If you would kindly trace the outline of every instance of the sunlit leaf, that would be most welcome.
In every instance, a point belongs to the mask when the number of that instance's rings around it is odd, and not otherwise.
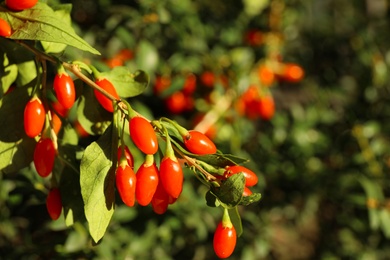
[[[72,22],[70,14],[71,13],[72,5],[70,4],[61,4],[63,5],[54,6],[53,9],[58,18],[59,19],[64,23],[65,23],[69,26],[71,26]],[[41,43],[44,49],[47,53],[59,53],[64,51],[67,46],[66,44],[60,43],[51,42],[41,41]]]
[[[89,134],[96,135],[101,135],[106,129],[109,125],[111,121],[111,114],[106,111],[99,103],[95,97],[92,88],[85,86],[82,97],[81,95],[78,102],[77,112],[78,120],[81,125]]]
[[[90,233],[95,242],[98,242],[103,236],[108,226],[114,211],[115,190],[114,186],[115,182],[115,169],[112,165],[111,156],[113,147],[112,140],[112,129],[108,128],[106,132],[98,140],[87,147],[82,158],[80,168],[80,179],[81,193],[83,198],[84,204],[85,215],[88,221]]]
[[[17,12],[8,12],[0,11],[0,18],[5,19],[11,25],[13,32],[9,38],[16,40],[35,40],[65,44],[95,54],[100,54],[100,52],[91,46],[84,40],[76,34],[72,27],[62,21],[61,17],[57,16],[53,9],[41,2],[39,2],[32,8]]]
[[[119,96],[125,98],[133,97],[139,95],[144,91],[147,86],[149,82],[149,78],[147,74],[143,71],[130,72],[126,67],[118,66],[107,72],[101,73],[101,75],[107,78],[115,87]]]

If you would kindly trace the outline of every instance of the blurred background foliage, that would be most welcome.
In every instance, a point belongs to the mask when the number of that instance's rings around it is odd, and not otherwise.
[[[103,71],[119,65],[146,70],[152,79],[145,94],[130,100],[138,110],[151,117],[169,116],[189,128],[194,127],[209,110],[214,116],[203,122],[202,130],[207,131],[222,151],[250,158],[247,167],[258,173],[260,183],[252,190],[263,194],[260,203],[240,208],[244,229],[231,259],[386,259],[390,253],[390,188],[389,175],[390,159],[389,136],[390,131],[389,34],[390,19],[388,0],[351,1],[347,0],[245,0],[237,1],[179,0],[143,1],[85,0],[60,2],[73,4],[72,19],[79,34],[102,53],[102,57],[92,56],[69,47],[63,55],[64,59],[90,62]],[[17,173],[0,176],[0,259],[215,259],[212,244],[213,233],[223,210],[207,207],[204,198],[206,190],[187,170],[184,190],[180,200],[161,216],[154,214],[150,207],[127,208],[119,203],[106,235],[98,245],[92,245],[85,222],[66,229],[63,219],[54,222],[50,221],[44,203],[46,191],[43,181],[29,167]],[[251,85],[255,86],[260,96],[272,96],[276,112],[268,119],[248,111],[251,103],[244,103],[244,110],[239,102]],[[286,80],[279,76],[280,65],[295,64],[304,71],[304,79]],[[195,90],[184,89],[188,74],[196,77]],[[258,76],[261,66],[271,69],[271,78]],[[80,139],[80,146],[86,146],[95,136]],[[135,154],[137,167],[143,160],[140,154]]]

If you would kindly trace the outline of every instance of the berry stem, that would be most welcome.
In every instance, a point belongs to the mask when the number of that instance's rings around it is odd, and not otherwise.
[[[41,73],[42,73],[40,68],[42,65],[40,61],[37,57],[34,60],[37,76],[37,80],[32,91],[32,96],[38,96],[38,91],[40,88],[41,83],[42,79]]]
[[[179,133],[183,138],[188,136],[189,135],[189,131],[185,128],[180,125],[175,121],[165,117],[162,117],[161,120],[165,121],[171,124],[177,129]]]
[[[80,68],[79,65],[75,64],[72,64],[64,62],[62,64],[66,69],[70,71],[83,81],[92,87],[100,92],[105,96],[111,100],[114,101],[120,102],[121,100],[120,98],[118,99],[105,90],[103,89],[99,86],[93,81],[88,77],[82,73]],[[92,71],[96,70],[96,73],[100,73],[92,66],[91,67]],[[93,73],[96,78],[95,72],[93,72]]]
[[[224,210],[222,220],[222,227],[227,228],[232,228],[233,226],[233,225],[230,218],[229,213],[227,208],[224,208]]]
[[[225,171],[225,169],[221,168],[218,169],[207,163],[203,161],[197,160],[197,163],[202,167],[209,173],[213,173],[218,175],[223,176],[223,175]]]
[[[121,158],[119,158],[119,165],[121,165],[124,161],[127,163],[126,157],[125,155],[123,137],[125,123],[123,122],[122,128],[119,127],[120,123],[120,119],[119,112],[117,108],[117,103],[114,103],[114,112],[112,116],[113,125],[112,134],[112,139],[113,145],[111,149],[111,157],[113,164],[111,165],[116,165],[118,159],[115,152],[118,150],[118,145],[119,139],[118,141],[118,136],[120,136],[122,153]],[[117,149],[113,149],[114,146]]]
[[[154,161],[154,156],[151,154],[147,154],[145,158],[145,159],[144,163],[145,167],[151,167],[149,166],[153,165]]]
[[[194,167],[205,176],[205,179],[209,182],[214,182],[216,181],[216,177],[210,173],[198,164],[199,161],[182,153],[180,150],[175,147],[174,146],[175,151],[180,155],[180,157],[187,161],[188,165]],[[207,183],[206,183],[196,175],[197,178],[203,183],[208,186],[211,184]]]
[[[208,129],[217,122],[220,117],[225,114],[225,113],[231,106],[234,94],[234,91],[230,90],[228,90],[218,101],[204,116],[200,122],[193,129],[202,133],[206,133]]]
[[[57,155],[58,155],[58,148],[57,135],[54,130],[53,119],[52,112],[49,108],[46,113],[46,120],[45,125],[44,132],[43,136],[47,136],[51,138],[53,142]]]
[[[63,65],[61,64],[63,63],[58,63],[57,70],[57,74],[62,75],[68,75]]]
[[[177,159],[175,155],[175,152],[172,146],[170,138],[168,131],[164,126],[163,128],[164,134],[166,138],[166,148],[164,157],[169,158],[175,161],[177,161]]]
[[[130,122],[130,119],[136,116],[138,116],[138,114],[131,106],[126,100],[122,100],[121,103],[123,103],[126,107],[128,109],[126,109],[128,113],[128,119]]]

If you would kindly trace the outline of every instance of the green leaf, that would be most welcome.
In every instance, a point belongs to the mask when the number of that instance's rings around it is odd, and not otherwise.
[[[218,153],[209,155],[197,155],[189,152],[184,146],[182,138],[180,134],[177,130],[175,126],[171,123],[167,121],[160,122],[169,130],[169,134],[171,138],[171,142],[184,154],[197,159],[205,162],[216,167],[220,167],[223,168],[229,165],[233,165],[240,164],[247,162],[249,160],[234,155]]]
[[[46,4],[39,2],[32,8],[17,12],[10,12],[0,11],[0,17],[6,20],[11,26],[13,33],[9,38],[16,40],[34,40],[65,44],[77,48],[81,50],[90,52],[94,54],[100,54],[100,52],[91,46],[75,33],[74,29],[68,24],[62,21],[62,17]]]
[[[205,197],[207,206],[212,207],[216,207],[220,206],[220,203],[216,196],[209,190],[206,194]]]
[[[109,224],[111,218],[114,212],[115,194],[115,168],[112,164],[111,157],[113,152],[112,131],[111,126],[98,140],[87,147],[82,158],[80,168],[80,179],[81,193],[83,198],[85,215],[88,221],[90,233],[95,242],[98,242],[103,236]]]
[[[37,76],[37,71],[36,66],[34,61],[35,57],[30,51],[11,40],[0,37],[0,53],[5,53],[4,60],[2,65],[0,65],[0,77],[9,77],[8,82],[14,80],[14,67],[16,64],[17,72],[16,85],[20,87],[28,84],[32,82]],[[8,67],[12,67],[12,73],[7,73]]]
[[[19,141],[13,142],[6,142],[0,141],[0,172],[5,174],[17,171],[27,166],[32,162],[34,149],[36,143],[34,139],[28,138]]]
[[[62,130],[60,133],[60,138],[58,141],[59,145],[63,146],[66,145],[74,145],[74,146],[78,144],[79,139],[78,135],[76,131],[71,125],[72,124],[63,124],[62,129]]]
[[[38,74],[35,62],[33,60],[29,60],[31,61],[28,61],[17,64],[18,72],[18,77],[16,83],[17,86],[23,86],[31,83],[36,79]]]
[[[216,153],[218,154],[204,155],[201,156],[197,155],[191,155],[191,156],[196,158],[197,159],[205,162],[216,167],[220,167],[223,168],[229,165],[236,165],[241,159],[242,158],[237,157],[233,157],[230,155],[224,154],[220,154]],[[234,160],[231,159],[234,158]],[[242,159],[242,160],[246,160],[244,159]]]
[[[172,78],[171,85],[166,89],[161,92],[160,96],[161,98],[165,98],[182,89],[183,89],[185,81],[185,77],[180,75],[176,76],[177,77]]]
[[[61,4],[63,5],[53,6],[53,9],[58,18],[59,19],[64,23],[66,23],[70,27],[72,22],[70,14],[71,13],[72,5],[70,4]],[[60,53],[64,51],[67,45],[62,43],[57,43],[51,42],[41,41],[42,46],[46,53]]]
[[[218,198],[220,202],[224,204],[224,207],[231,208],[237,206],[240,202],[243,196],[242,195],[244,190],[245,182],[245,178],[243,174],[242,173],[238,173],[231,176],[225,181],[222,182],[220,187],[212,187],[211,190],[214,195]]]
[[[149,78],[147,74],[143,71],[139,70],[134,73],[130,72],[128,68],[121,66],[114,68],[108,72],[100,73],[105,77],[114,85],[117,91],[119,96],[125,98],[133,97],[141,94],[147,87],[149,82]]]
[[[82,96],[80,96],[77,108],[77,118],[82,127],[90,134],[95,135],[101,135],[111,123],[111,114],[106,111],[98,102],[94,95],[92,88],[88,87],[84,87]]]
[[[63,168],[60,180],[59,185],[62,196],[62,202],[64,210],[65,225],[70,226],[77,222],[81,223],[85,222],[84,205],[81,193],[80,182],[80,173],[76,172],[74,168],[67,165]]]
[[[22,88],[15,88],[15,90],[3,97],[0,101],[0,129],[1,127],[0,136],[0,170],[5,173],[17,171],[28,165],[32,161],[35,144],[35,140],[26,136],[24,130],[23,124],[24,108],[29,99],[29,90],[26,86]],[[19,102],[15,102],[16,99]]]
[[[238,207],[236,205],[236,207],[229,209],[228,210],[230,219],[236,231],[236,235],[239,237],[242,235],[243,231],[242,223],[240,215],[238,211]]]
[[[379,201],[383,201],[384,199],[384,195],[380,185],[379,184],[379,183],[365,177],[360,177],[359,180],[365,192],[367,197],[371,199],[375,199]]]
[[[239,204],[242,205],[246,206],[259,201],[261,198],[262,197],[260,193],[254,193],[248,196],[243,196]]]
[[[3,56],[3,63],[0,64],[0,99],[7,92],[9,88],[16,79],[18,74],[18,69],[16,65],[14,64],[10,64],[6,53],[4,53]]]
[[[269,4],[270,0],[245,0],[243,1],[245,12],[250,16],[257,16],[262,13],[262,12]]]
[[[241,70],[248,71],[253,67],[254,59],[255,56],[252,49],[250,48],[240,47],[238,48],[231,49],[229,53],[233,64],[233,65],[237,66]]]
[[[167,61],[170,66],[171,66],[173,70],[178,71],[190,71],[194,73],[198,73],[203,69],[200,57],[195,55],[192,56],[181,53],[174,53]]]
[[[235,155],[229,154],[224,154],[224,158],[233,162],[236,164],[243,164],[248,162],[249,160],[247,158],[243,158]]]
[[[154,72],[157,67],[159,59],[158,52],[154,45],[151,43],[147,41],[144,40],[140,42],[136,51],[137,55],[136,56],[136,63],[138,67],[139,68],[148,72],[149,73]]]
[[[171,140],[171,142],[184,154],[197,159],[205,162],[216,167],[220,167],[223,168],[227,166],[232,165],[241,164],[248,161],[248,159],[246,159],[232,155],[219,153],[207,155],[198,155],[191,153],[183,146],[182,145],[181,141],[179,141],[176,135],[179,135],[178,132],[177,133],[173,133],[173,137],[170,132]],[[164,123],[165,126],[168,125]]]
[[[360,177],[359,180],[364,190],[367,197],[367,199],[373,199],[377,201],[383,201],[384,199],[384,195],[382,190],[379,184],[376,182],[365,177]],[[369,208],[368,211],[369,221],[370,227],[374,230],[378,230],[376,229],[380,228],[381,222],[381,216],[379,210],[376,208]]]
[[[381,209],[379,213],[379,215],[381,223],[382,230],[386,238],[390,238],[390,213],[388,209]]]

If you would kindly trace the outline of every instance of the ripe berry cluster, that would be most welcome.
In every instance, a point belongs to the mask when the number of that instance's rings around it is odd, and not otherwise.
[[[129,121],[130,129],[130,136],[132,140],[140,150],[146,154],[145,160],[135,173],[133,169],[134,159],[128,147],[123,144],[118,147],[118,163],[116,171],[116,186],[122,200],[127,206],[133,207],[137,201],[139,205],[144,206],[151,204],[154,212],[158,214],[165,213],[169,205],[175,203],[179,197],[182,191],[184,178],[181,164],[175,154],[169,135],[163,125],[164,122],[155,121],[149,122],[141,116],[135,116]],[[180,145],[190,153],[196,156],[212,155],[217,153],[217,149],[214,143],[204,134],[194,130],[187,130],[168,119],[162,119],[162,121],[166,120],[174,126],[181,136]],[[237,236],[236,231],[230,220],[228,211],[225,207],[223,218],[215,230],[213,246],[218,257],[223,258],[229,257],[233,252],[235,247]],[[219,174],[212,175],[220,182],[223,182],[233,175],[240,173],[244,175],[245,181],[243,196],[250,196],[253,192],[248,188],[257,184],[258,178],[255,173],[245,167],[238,165],[231,165],[219,170]],[[158,168],[153,156],[158,151],[158,145],[156,132],[165,134],[166,142],[166,148],[162,159]]]
[[[33,138],[38,138],[39,140],[35,146],[33,158],[34,165],[37,172],[41,177],[47,177],[52,173],[56,156],[58,152],[57,149],[56,136],[60,130],[62,122],[61,120],[53,108],[49,108],[46,103],[46,110],[44,104],[38,96],[37,91],[25,106],[24,113],[24,129],[27,136]],[[61,68],[54,78],[53,89],[60,105],[67,110],[71,108],[75,101],[75,89],[73,79]],[[61,196],[58,188],[53,186],[47,197],[47,208],[50,216],[54,220],[58,218],[62,209]]]
[[[129,206],[134,206],[136,200],[140,205],[145,206],[151,203],[154,211],[158,214],[164,213],[167,209],[168,205],[176,201],[179,197],[182,191],[184,177],[182,167],[173,149],[169,136],[161,124],[154,122],[150,122],[143,117],[136,115],[129,120],[129,128],[131,140],[146,156],[144,161],[135,174],[133,170],[133,158],[127,146],[123,144],[118,147],[118,166],[116,172],[116,185],[120,195],[124,203]],[[196,155],[216,154],[217,150],[215,144],[205,135],[197,131],[192,130],[188,131],[179,126],[177,126],[182,133],[182,142],[185,148],[190,152]],[[158,149],[157,135],[152,124],[158,124],[161,128],[162,137],[165,133],[166,143],[166,148],[158,169],[154,157]]]

